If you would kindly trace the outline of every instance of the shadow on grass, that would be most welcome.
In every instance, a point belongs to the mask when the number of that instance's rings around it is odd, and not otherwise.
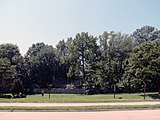
[[[160,94],[146,94],[146,97],[149,97],[153,99],[159,99],[160,101]],[[143,97],[145,96],[143,95],[139,95]]]

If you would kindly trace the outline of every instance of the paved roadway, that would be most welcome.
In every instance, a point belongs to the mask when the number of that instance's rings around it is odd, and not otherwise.
[[[160,104],[160,101],[156,101],[158,102],[117,102],[111,103],[113,102],[103,103],[0,103],[0,106],[90,106],[105,105],[155,105]]]
[[[113,102],[103,103],[0,103],[0,106],[90,106],[105,105],[156,105],[160,104],[160,101],[156,101],[158,102],[117,102],[111,103]]]
[[[0,120],[160,120],[160,110],[135,110],[133,111],[111,111],[93,112],[0,112]]]

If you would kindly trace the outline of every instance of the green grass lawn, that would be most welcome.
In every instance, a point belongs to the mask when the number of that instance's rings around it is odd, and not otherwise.
[[[49,95],[47,94],[45,94],[43,98],[42,98],[41,94],[31,95],[27,95],[27,97],[25,98],[16,98],[8,99],[0,98],[0,102],[27,102],[44,103],[46,102],[51,103],[79,103],[96,102],[123,102],[140,101],[144,101],[143,94],[144,93],[137,93],[135,94],[116,94],[116,98],[114,100],[113,94],[107,94],[93,95],[89,95],[71,94],[51,94],[51,98],[49,100]],[[147,93],[146,96],[146,101],[155,101],[160,100],[160,95],[157,93]]]

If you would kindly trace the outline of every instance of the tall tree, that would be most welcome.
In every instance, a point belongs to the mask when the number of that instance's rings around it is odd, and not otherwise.
[[[13,70],[12,72],[15,74],[11,74],[10,77],[11,78],[7,78],[11,81],[9,82],[12,83],[14,79],[20,78],[21,74],[21,61],[23,58],[20,53],[19,49],[17,45],[11,44],[7,43],[9,44],[1,44],[0,47],[0,59],[1,59],[3,64],[1,65],[5,65],[2,67],[6,70],[6,74],[8,70],[11,71],[9,70]],[[1,78],[3,79],[3,81],[7,79],[5,79]],[[2,61],[6,60],[5,61],[5,62]]]
[[[159,37],[160,39],[160,31],[154,27],[150,26],[143,26],[142,28],[138,29],[137,30],[133,32],[133,40],[134,44],[136,44],[137,45],[142,43],[145,42],[157,40]]]
[[[10,84],[11,84],[14,77],[15,77],[16,73],[15,67],[14,67],[10,65],[10,61],[6,58],[0,58],[0,92],[8,92],[10,88]]]
[[[72,76],[73,74],[77,75],[80,80],[80,84],[82,85],[86,78],[86,70],[87,66],[88,66],[93,63],[97,56],[96,57],[96,52],[98,47],[96,42],[97,40],[97,38],[93,36],[88,34],[88,33],[83,32],[81,33],[76,34],[75,38],[71,41],[69,48],[70,53],[69,58],[71,62],[71,65],[69,70],[68,75]]]
[[[56,72],[58,71],[58,67],[57,67],[59,64],[56,54],[55,50],[52,46],[46,45],[43,43],[36,43],[38,44],[33,44],[32,47],[30,47],[26,54],[25,58],[28,63],[29,69],[29,75],[35,84],[36,83],[39,87],[43,88],[47,87],[49,84],[53,84],[54,79],[56,79]]]
[[[133,52],[128,60],[128,67],[127,71],[132,78],[131,81],[132,89],[137,90],[135,91],[140,91],[143,87],[144,83],[146,84],[148,89],[150,90],[154,90],[154,88],[158,89],[160,84],[160,64],[160,40],[158,40],[154,42],[145,42],[142,44],[134,48]]]
[[[59,71],[59,73],[61,73],[59,76],[59,84],[63,85],[67,84],[71,84],[71,80],[68,78],[67,74],[69,70],[70,62],[68,58],[69,58],[69,51],[68,47],[69,49],[69,45],[68,43],[71,38],[68,38],[67,42],[66,42],[63,40],[59,41],[59,42],[56,47],[57,48],[57,52],[58,58],[60,62]]]
[[[126,59],[131,51],[132,47],[132,40],[130,36],[125,34],[118,33],[114,33],[113,31],[111,32],[105,32],[99,37],[100,39],[101,56],[101,60],[99,63],[101,70],[101,77],[103,80],[104,88],[106,88],[110,91],[112,91],[115,84],[120,82],[124,72],[124,63]]]
[[[17,45],[11,44],[7,43],[9,44],[1,44],[0,47],[0,58],[8,58],[10,62],[11,65],[15,65],[19,62],[19,58],[21,55],[19,49]]]

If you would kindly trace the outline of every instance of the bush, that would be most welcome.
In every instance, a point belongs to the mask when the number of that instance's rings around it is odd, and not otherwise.
[[[89,79],[88,80],[87,79],[83,85],[83,89],[85,90],[85,94],[91,95],[94,94],[94,90],[95,86],[94,82]]]
[[[12,98],[12,95],[2,94],[0,94],[0,98],[8,98],[8,99]]]
[[[66,89],[75,89],[76,88],[74,84],[67,84],[66,87]]]
[[[17,97],[15,98],[20,98],[24,96],[24,87],[22,83],[23,82],[19,80],[15,80],[12,85],[11,88],[11,92],[14,98]]]
[[[22,95],[14,95],[13,98],[26,98],[26,95],[24,94],[20,94]]]

